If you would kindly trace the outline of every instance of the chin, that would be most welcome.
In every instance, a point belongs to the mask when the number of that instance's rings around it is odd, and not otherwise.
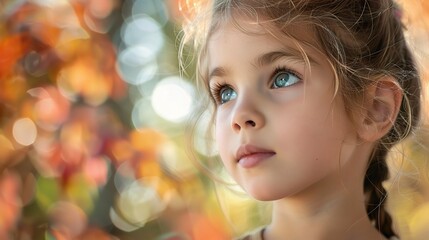
[[[277,188],[272,185],[252,184],[248,185],[242,187],[248,194],[249,195],[255,199],[261,201],[274,201],[293,196],[301,191],[301,188],[294,187],[284,188],[286,187],[281,188]],[[279,187],[281,186],[276,186]]]
[[[285,197],[286,197],[284,193],[274,192],[273,189],[268,188],[256,189],[255,188],[249,189],[247,187],[246,192],[255,199],[259,201],[273,201],[281,199]]]

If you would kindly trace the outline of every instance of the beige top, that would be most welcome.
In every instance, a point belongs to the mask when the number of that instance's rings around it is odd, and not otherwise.
[[[236,239],[234,240],[264,240],[263,237],[263,235],[265,228],[259,228],[244,236]],[[400,239],[396,237],[392,237],[388,240],[398,240]]]
[[[263,240],[263,235],[265,228],[259,228],[246,235],[238,238],[234,240]]]

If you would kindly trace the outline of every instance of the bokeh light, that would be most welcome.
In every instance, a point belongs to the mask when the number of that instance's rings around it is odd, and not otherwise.
[[[67,0],[32,0],[28,1],[42,6],[53,8],[56,7],[60,7],[66,5],[70,4],[69,3]]]
[[[109,212],[109,216],[113,224],[122,231],[127,232],[131,232],[136,230],[140,228],[142,226],[138,225],[134,225],[129,223],[120,216],[113,207],[111,207]]]
[[[50,220],[53,224],[52,227],[53,231],[67,239],[72,239],[77,237],[83,233],[86,228],[87,222],[87,217],[83,210],[78,206],[72,203],[59,201],[55,203],[50,207],[49,212],[49,216]]]
[[[156,73],[157,69],[157,56],[164,44],[164,36],[162,30],[162,26],[156,21],[148,15],[133,15],[126,20],[121,29],[121,37],[124,44],[123,44],[118,57],[117,68],[121,75],[124,81],[134,85],[137,85],[152,79]]]
[[[160,163],[163,167],[168,173],[173,175],[178,178],[184,179],[188,179],[196,173],[196,169],[192,162],[187,158],[185,153],[172,142],[170,142],[166,144],[165,143],[161,151],[160,158]]]
[[[142,15],[144,16],[137,16],[126,20],[122,28],[122,38],[124,42],[127,46],[141,45],[151,50],[156,53],[160,50],[163,45],[164,40],[161,25],[156,21],[150,17]]]
[[[143,227],[146,223],[156,217],[164,210],[165,206],[163,202],[158,195],[156,190],[150,185],[145,185],[144,181],[140,180],[141,181],[134,181],[128,188],[123,191],[118,200],[117,204],[117,208],[123,217],[124,220],[135,226]]]
[[[156,114],[153,109],[151,104],[150,99],[146,99],[144,98],[137,101],[136,102],[133,107],[132,116],[132,122],[134,127],[138,129],[142,128],[143,127],[149,126],[153,127],[158,125],[158,123],[157,119],[153,118],[148,118],[148,116],[152,116]]]
[[[183,80],[178,77],[169,77],[160,81],[157,85],[153,91],[152,97],[151,99],[153,108],[158,115],[169,121],[174,122],[180,122],[185,120],[190,113],[192,109],[193,95],[193,87],[187,82]]]
[[[29,118],[24,118],[16,120],[13,126],[13,135],[16,142],[24,146],[28,146],[34,143],[37,137],[37,130],[36,126],[33,121]]]
[[[122,194],[126,189],[130,187],[130,185],[136,181],[137,180],[135,175],[134,168],[132,165],[131,161],[126,161],[122,163],[121,163],[119,167],[117,168],[117,172],[114,177],[114,187],[115,185],[117,191]]]
[[[152,17],[162,26],[163,26],[168,23],[169,17],[168,10],[166,6],[164,1],[152,0],[149,0],[145,1],[134,1],[133,5],[132,6],[132,15],[135,16],[147,15]]]

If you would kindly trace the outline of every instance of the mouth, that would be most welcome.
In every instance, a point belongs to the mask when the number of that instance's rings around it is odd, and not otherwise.
[[[262,148],[248,144],[240,146],[236,154],[236,162],[242,166],[246,168],[249,168],[254,166],[261,161],[272,156],[276,154],[274,151],[267,149]]]

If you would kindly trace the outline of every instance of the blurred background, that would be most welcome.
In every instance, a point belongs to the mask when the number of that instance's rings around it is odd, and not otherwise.
[[[192,72],[181,76],[177,57],[181,26],[191,17],[199,0],[0,0],[0,239],[141,239],[174,240],[185,239],[208,240],[230,239],[266,222],[269,218],[269,205],[256,202],[244,196],[237,186],[218,183],[198,168],[190,158],[185,135],[194,134],[195,160],[203,162],[211,161],[216,154],[205,146],[206,114],[194,131],[190,132],[187,125],[198,102],[198,94],[191,80]],[[395,219],[395,227],[404,239],[429,239],[429,163],[428,158],[429,134],[426,128],[428,111],[424,109],[423,124],[413,137],[402,143],[390,157],[391,179],[386,185],[390,192],[389,209]],[[408,29],[407,36],[415,53],[424,81],[423,88],[427,88],[429,57],[429,3],[420,0],[402,1],[398,2],[403,8],[402,18]],[[230,182],[226,174],[222,171],[217,175]]]

